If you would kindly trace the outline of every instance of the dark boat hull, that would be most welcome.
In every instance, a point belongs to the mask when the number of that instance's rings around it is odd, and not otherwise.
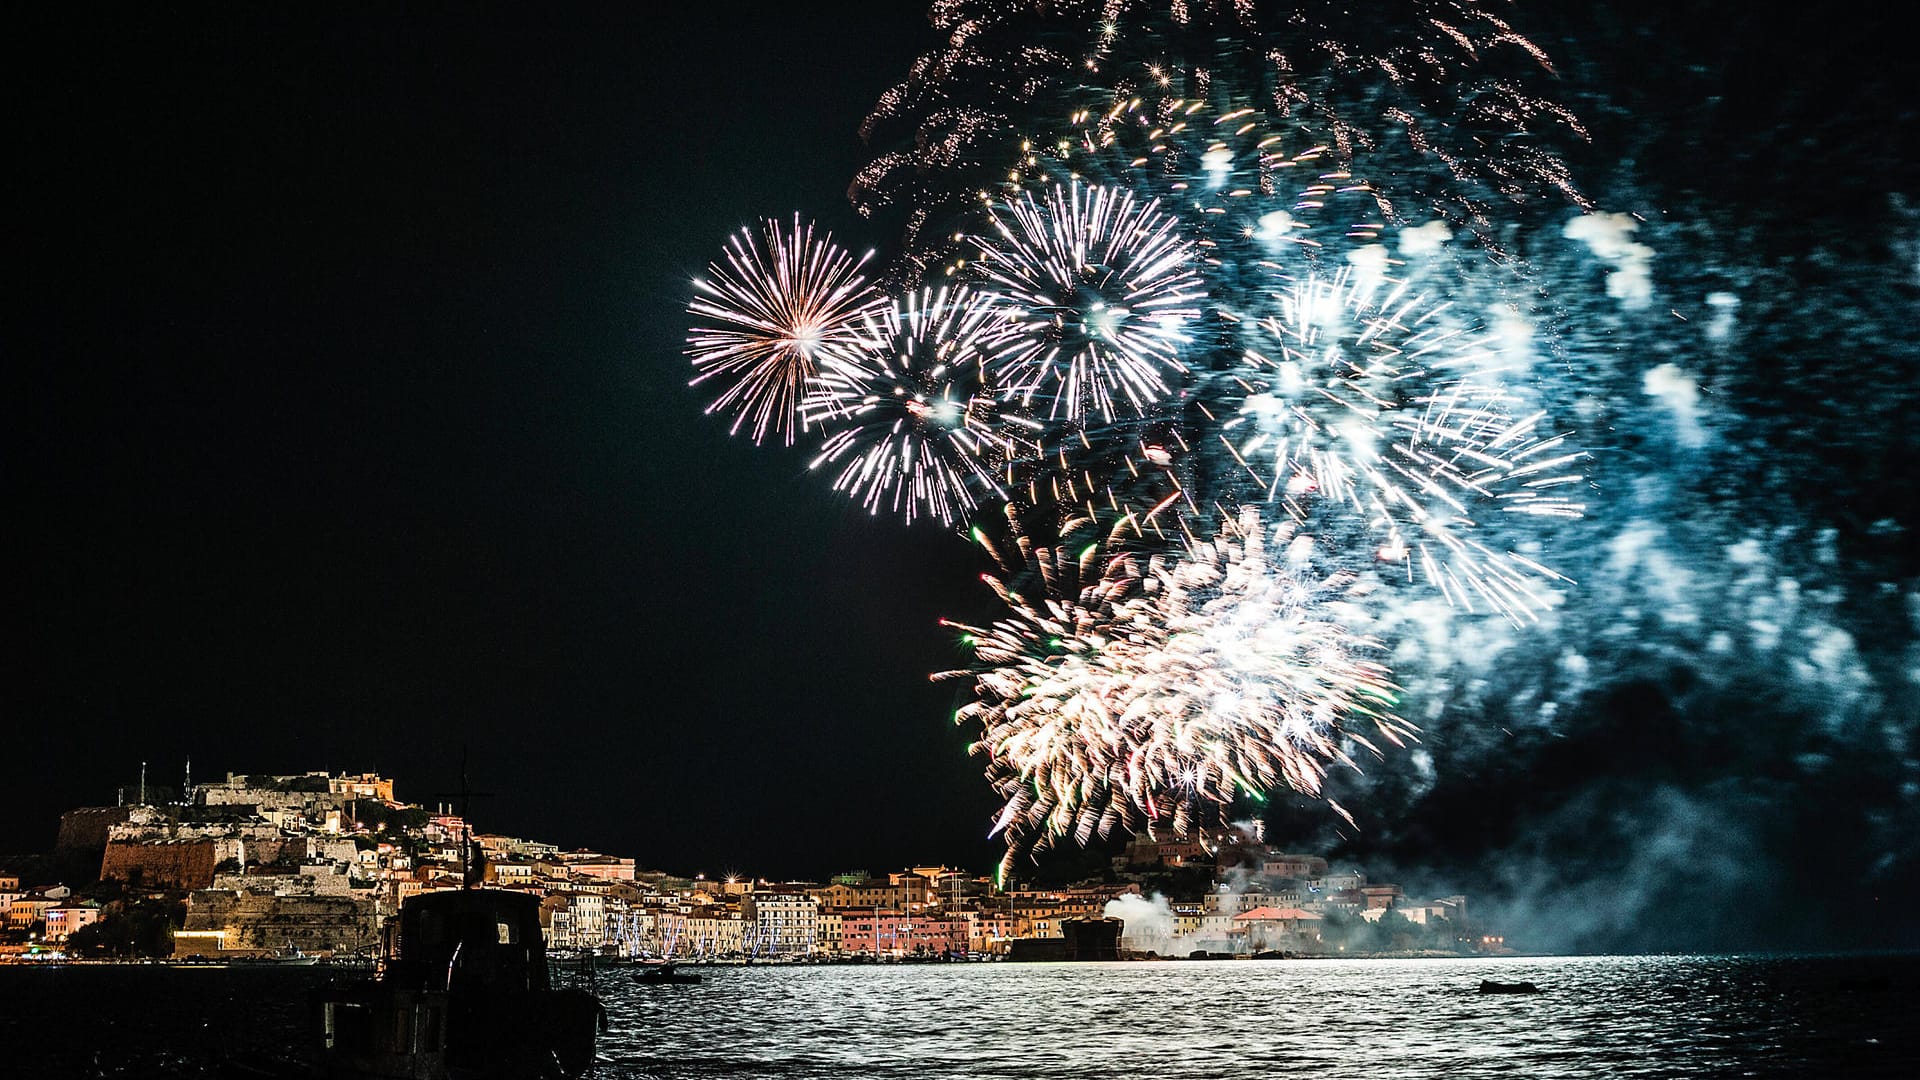
[[[606,1015],[597,998],[586,990],[551,986],[538,918],[538,898],[496,889],[422,894],[409,900],[401,912],[397,951],[378,980],[332,986],[315,993],[326,1075],[344,1080],[479,1080],[572,1080],[593,1064],[598,1035],[605,1027]]]
[[[476,997],[443,991],[410,991],[369,983],[323,990],[316,995],[326,1075],[337,1080],[460,1080],[468,1077],[525,1080],[570,1080],[583,1074],[593,1063],[598,1035],[605,1025],[604,1010],[591,994],[570,988]]]

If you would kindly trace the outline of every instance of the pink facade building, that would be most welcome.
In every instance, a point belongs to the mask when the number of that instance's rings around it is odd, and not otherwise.
[[[862,909],[841,911],[841,952],[854,955],[893,956],[964,953],[969,949],[969,923],[965,918],[928,917],[887,909]]]

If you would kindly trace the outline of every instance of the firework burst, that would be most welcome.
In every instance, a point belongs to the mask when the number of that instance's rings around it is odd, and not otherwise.
[[[1015,523],[1012,561],[988,581],[1008,607],[989,627],[963,627],[973,663],[935,677],[968,681],[974,696],[956,718],[976,725],[1009,854],[1157,822],[1185,834],[1243,796],[1283,789],[1320,795],[1329,768],[1409,737],[1376,643],[1356,627],[1450,642],[1469,615],[1499,613],[1509,634],[1559,602],[1566,579],[1545,564],[1538,530],[1581,515],[1579,462],[1524,356],[1504,355],[1513,328],[1483,284],[1494,195],[1573,194],[1558,160],[1531,142],[1533,127],[1578,125],[1511,76],[1513,67],[1545,69],[1540,51],[1472,0],[1410,0],[1420,17],[1384,27],[1370,10],[1277,11],[1256,0],[942,0],[932,14],[952,39],[882,100],[864,132],[884,149],[851,191],[863,213],[893,204],[906,210],[907,239],[883,296],[859,277],[863,266],[796,226],[736,240],[692,309],[718,326],[696,331],[689,351],[739,429],[822,433],[813,466],[869,511],[957,525],[996,505]],[[1462,222],[1487,242],[1470,261],[1436,254]],[[1019,523],[1071,520],[1037,541]],[[1423,671],[1418,652],[1395,653],[1403,677]]]
[[[1049,421],[1081,426],[1094,417],[1110,423],[1118,412],[1142,413],[1168,389],[1162,371],[1180,369],[1179,350],[1188,340],[1189,324],[1200,315],[1201,288],[1193,244],[1182,236],[1176,220],[1153,201],[1138,201],[1131,192],[1076,184],[1053,188],[1041,201],[1028,196],[988,211],[995,235],[978,239],[978,273],[1009,313],[1010,335],[990,360],[991,376],[1005,398],[1044,413]]]
[[[712,264],[707,280],[697,280],[690,312],[713,323],[692,330],[687,351],[698,372],[691,385],[711,383],[724,389],[706,411],[733,413],[732,432],[749,423],[756,444],[772,430],[791,446],[803,421],[799,411],[808,386],[823,358],[848,348],[864,316],[886,301],[859,273],[872,254],[855,259],[796,219],[790,227],[768,220],[759,237],[744,228],[729,244],[725,265]]]
[[[825,356],[801,409],[809,424],[833,429],[810,467],[835,469],[833,488],[849,493],[871,512],[899,513],[909,521],[927,515],[948,525],[963,519],[978,505],[981,492],[1005,498],[994,469],[1009,456],[1017,421],[1002,422],[992,400],[981,393],[983,361],[1007,330],[997,304],[967,289],[922,290],[865,316],[846,346]]]
[[[1496,381],[1502,366],[1497,338],[1445,319],[1446,304],[1432,304],[1400,282],[1347,267],[1329,279],[1313,275],[1294,280],[1275,296],[1277,312],[1259,323],[1273,347],[1247,351],[1241,415],[1221,425],[1218,443],[1232,461],[1294,519],[1322,522],[1329,533],[1340,528],[1319,505],[1330,508],[1373,537],[1355,546],[1364,560],[1407,566],[1464,609],[1488,608],[1516,620],[1532,618],[1552,602],[1542,585],[1564,578],[1531,558],[1491,546],[1490,535],[1511,516],[1577,519],[1584,508],[1562,493],[1580,483],[1580,452],[1568,448],[1566,435],[1541,431],[1545,413],[1519,409],[1519,395]]]
[[[1124,518],[1102,543],[1085,519],[1067,523],[1057,544],[1036,547],[1024,534],[1015,536],[1033,591],[990,574],[985,579],[1010,609],[989,627],[959,626],[976,659],[972,667],[934,677],[971,679],[978,699],[957,711],[956,721],[982,727],[975,751],[988,757],[988,777],[1006,802],[994,825],[1009,841],[1009,857],[1029,844],[1045,847],[1064,835],[1083,843],[1116,827],[1164,820],[1182,834],[1239,796],[1282,788],[1318,795],[1328,763],[1353,764],[1349,746],[1379,750],[1352,725],[1365,723],[1386,741],[1400,745],[1412,730],[1390,712],[1395,692],[1383,666],[1367,658],[1374,644],[1347,631],[1336,612],[1344,575],[1315,577],[1309,569],[1311,541],[1285,526],[1269,530],[1248,510],[1209,541],[1194,541],[1178,556],[1127,551],[1118,534],[1133,524]]]

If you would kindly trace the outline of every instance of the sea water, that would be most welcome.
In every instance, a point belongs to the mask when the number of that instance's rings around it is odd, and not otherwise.
[[[1098,964],[949,964],[704,967],[695,986],[638,986],[622,968],[600,969],[593,978],[611,1019],[593,1076],[605,1080],[691,1078],[1193,1078],[1714,1077],[1920,1076],[1920,957],[1686,957],[1662,956],[1429,960],[1177,961]],[[227,1063],[312,1062],[306,992],[326,975],[318,969],[19,968],[0,968],[0,1077],[216,1076]],[[1480,995],[1482,980],[1535,982],[1535,995]]]

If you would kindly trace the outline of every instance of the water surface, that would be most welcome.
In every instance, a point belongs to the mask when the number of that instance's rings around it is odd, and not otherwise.
[[[1912,959],[1595,957],[1510,960],[1322,961],[711,969],[700,987],[682,988],[603,984],[616,1030],[601,1046],[613,1075],[623,1077],[1078,1077],[1108,1075],[1168,1078],[1513,1075],[1531,1077],[1618,1076],[1919,1075]],[[1536,982],[1544,992],[1530,996],[1481,995],[1481,979]]]
[[[991,964],[706,968],[697,987],[639,986],[621,969],[601,970],[596,980],[613,1022],[592,1075],[600,1080],[740,1078],[1006,1078],[1151,1077],[1157,1080],[1218,1080],[1222,1077],[1304,1078],[1920,1076],[1920,957],[1612,957],[1385,961],[1233,961],[1090,964]],[[325,972],[104,967],[0,968],[0,1076],[218,1077],[225,1062],[313,1062],[306,993]],[[1534,981],[1544,992],[1529,996],[1480,995],[1480,980]]]

